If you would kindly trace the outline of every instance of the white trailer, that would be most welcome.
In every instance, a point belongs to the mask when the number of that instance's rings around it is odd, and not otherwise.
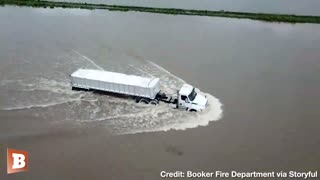
[[[116,93],[134,96],[147,98],[151,99],[155,99],[156,95],[159,93],[160,89],[159,82],[159,78],[148,78],[112,72],[98,70],[84,69],[80,69],[71,74],[71,82],[73,87],[77,88],[81,88],[89,90],[98,90]]]
[[[122,94],[131,96],[135,98],[137,102],[144,102],[148,104],[157,104],[161,101],[171,104],[174,108],[184,109],[188,111],[201,111],[207,107],[207,101],[206,97],[201,94],[200,95],[200,91],[190,85],[186,84],[183,85],[176,95],[171,96],[167,96],[164,92],[160,92],[159,78],[149,78],[132,75],[128,75],[119,73],[99,70],[85,69],[79,69],[70,75],[72,88],[77,88],[89,90],[98,90],[102,91]]]

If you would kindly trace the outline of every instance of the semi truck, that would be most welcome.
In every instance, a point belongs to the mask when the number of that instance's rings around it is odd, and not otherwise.
[[[96,90],[100,91],[113,93],[120,94],[132,97],[138,103],[143,103],[156,105],[162,102],[168,103],[171,107],[188,111],[195,112],[204,110],[208,105],[208,101],[206,97],[200,91],[200,90],[188,84],[183,84],[182,87],[173,94],[169,94],[165,92],[160,89],[160,78],[152,78],[142,77],[134,75],[129,75],[120,73],[101,70],[87,69],[78,69],[70,75],[72,89]]]

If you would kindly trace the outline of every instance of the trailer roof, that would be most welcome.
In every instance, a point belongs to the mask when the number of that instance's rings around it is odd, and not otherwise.
[[[89,69],[79,69],[70,75],[73,77],[83,78],[85,79],[101,81],[106,82],[121,84],[137,86],[142,87],[153,87],[159,82],[159,78],[149,78],[132,75],[128,75],[120,73],[106,71]]]

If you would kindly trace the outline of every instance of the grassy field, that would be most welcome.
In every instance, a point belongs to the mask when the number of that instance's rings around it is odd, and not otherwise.
[[[67,8],[74,8],[91,9],[89,10],[98,9],[102,9],[118,11],[137,11],[142,12],[157,13],[177,15],[209,16],[235,18],[249,19],[273,22],[301,23],[320,23],[320,16],[303,16],[297,15],[277,14],[255,13],[238,12],[222,11],[195,10],[189,9],[160,8],[145,7],[131,6],[123,6],[115,5],[97,4],[81,3],[61,2],[55,2],[35,0],[0,0],[0,5],[11,5],[24,6],[37,7],[52,8],[56,7]]]

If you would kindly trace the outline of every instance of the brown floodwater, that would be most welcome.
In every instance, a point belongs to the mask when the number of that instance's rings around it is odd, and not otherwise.
[[[97,10],[25,8],[13,7],[0,7],[0,144],[1,157],[5,156],[5,147],[25,150],[29,152],[29,171],[6,176],[5,161],[0,161],[0,179],[160,179],[161,170],[172,171],[214,171],[218,170],[259,171],[320,170],[320,138],[318,128],[320,124],[320,25],[307,24],[268,23],[257,21],[210,17],[176,16],[146,13],[126,12],[114,12]],[[208,94],[211,103],[208,111],[195,114],[171,109],[164,104],[157,106],[149,106],[136,104],[130,99],[79,91],[71,91],[68,75],[78,68],[90,68],[107,70],[150,77],[161,77],[161,88],[167,91],[173,91],[185,83],[192,84]]]

